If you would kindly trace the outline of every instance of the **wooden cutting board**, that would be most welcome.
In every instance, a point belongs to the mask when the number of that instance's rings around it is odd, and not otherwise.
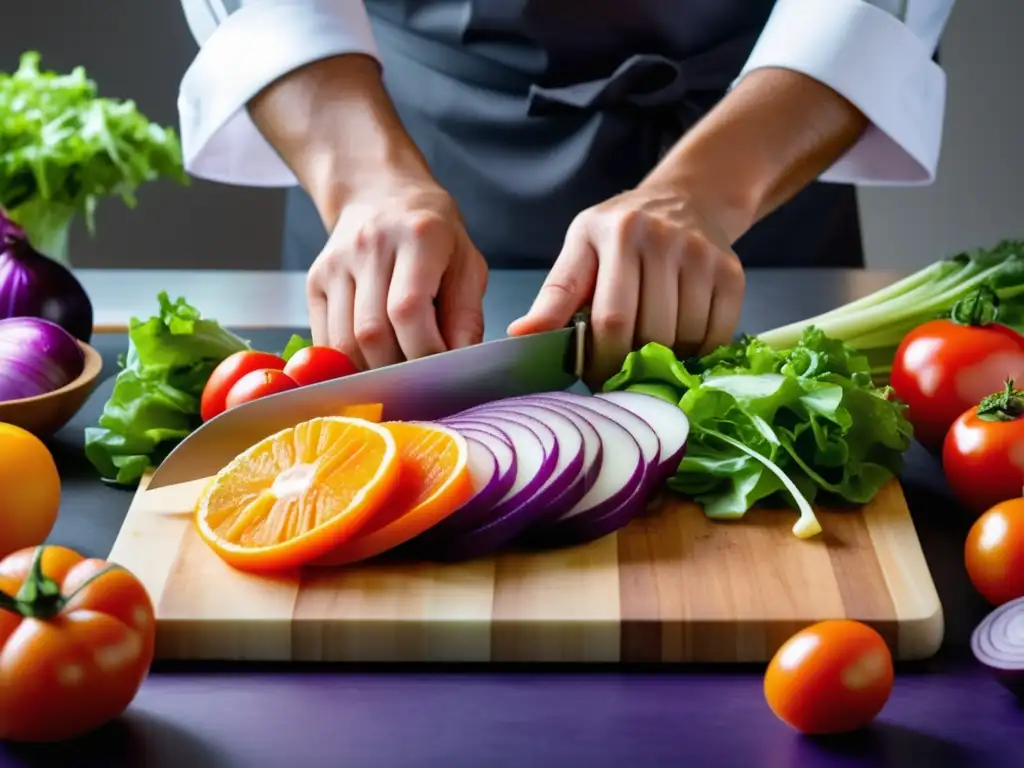
[[[943,636],[943,612],[899,484],[891,481],[863,510],[818,512],[825,532],[815,540],[799,540],[790,533],[796,513],[783,510],[754,510],[741,522],[709,522],[698,507],[670,495],[621,532],[584,546],[546,553],[510,554],[463,564],[381,563],[334,569],[312,569],[270,577],[250,575],[229,568],[202,542],[192,527],[191,510],[205,480],[137,493],[110,556],[142,578],[157,606],[159,659],[401,661],[743,662],[768,660],[789,635],[814,621],[843,617],[866,621],[881,632],[899,660],[922,659],[937,652]]]

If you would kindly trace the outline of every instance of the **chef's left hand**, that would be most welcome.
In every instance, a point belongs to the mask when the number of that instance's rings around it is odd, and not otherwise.
[[[704,209],[695,198],[675,190],[644,184],[580,213],[570,226],[563,247],[529,312],[509,326],[509,335],[520,335],[562,328],[590,301],[591,352],[586,379],[595,387],[617,372],[628,352],[652,341],[674,348],[680,357],[704,352],[731,341],[739,321],[745,287],[744,271],[714,210]]]

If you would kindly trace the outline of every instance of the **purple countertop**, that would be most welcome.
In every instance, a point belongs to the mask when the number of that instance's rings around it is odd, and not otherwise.
[[[640,670],[624,668],[390,668],[203,666],[157,667],[124,718],[72,744],[24,747],[0,745],[0,767],[70,765],[218,768],[225,766],[381,767],[630,766],[837,768],[848,766],[939,767],[1024,765],[1024,709],[971,659],[968,644],[971,630],[988,609],[967,582],[961,550],[970,521],[948,496],[936,459],[914,445],[902,480],[945,611],[946,643],[935,660],[899,668],[893,696],[875,724],[861,733],[830,739],[803,738],[778,721],[764,704],[760,668],[671,666]],[[129,502],[130,494],[105,487],[96,478],[80,454],[82,427],[96,419],[110,382],[53,442],[66,490],[61,516],[52,539],[92,555],[107,555]],[[870,273],[762,272],[750,276],[743,329],[752,332],[835,306],[871,284]],[[529,301],[536,275],[493,275],[489,312],[492,332]],[[111,375],[125,337],[109,336],[96,339]],[[283,344],[289,329],[248,333],[257,344]],[[200,308],[215,317],[217,308]]]

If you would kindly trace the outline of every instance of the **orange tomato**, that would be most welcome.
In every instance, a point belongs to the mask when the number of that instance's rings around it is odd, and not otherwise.
[[[1024,595],[1024,499],[1019,497],[997,504],[982,514],[971,527],[965,543],[965,565],[972,584],[985,599],[997,606]]]
[[[23,429],[6,423],[0,423],[0,558],[20,549],[42,544],[53,529],[59,510],[61,489],[60,476],[53,458],[46,446],[35,436]]]
[[[770,708],[782,720],[798,731],[810,734],[830,734],[857,730],[872,721],[884,707],[891,693],[894,675],[891,653],[882,637],[873,629],[859,622],[847,620],[832,620],[818,623],[798,632],[781,647],[768,666],[764,681],[764,692]]]
[[[0,561],[0,701],[0,739],[25,742],[56,741],[80,736],[119,716],[132,702],[148,672],[154,654],[155,634],[154,607],[143,585],[127,570],[98,559],[87,559],[64,547],[49,546],[21,550]]]

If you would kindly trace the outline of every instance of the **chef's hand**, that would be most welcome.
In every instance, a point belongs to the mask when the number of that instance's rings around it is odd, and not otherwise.
[[[652,341],[674,348],[682,356],[707,351],[730,341],[739,321],[745,286],[743,268],[712,212],[703,210],[694,198],[664,187],[643,184],[579,214],[569,228],[562,250],[528,313],[508,327],[509,334],[520,335],[564,327],[589,300],[592,350],[588,364],[587,381],[596,386],[617,372],[628,352]]]
[[[402,177],[389,174],[374,188],[364,189],[347,201],[327,245],[310,269],[307,284],[311,327],[314,344],[333,346],[345,352],[362,368],[374,368],[480,342],[483,335],[482,299],[487,285],[487,265],[470,241],[452,198],[431,179],[418,175]]]

